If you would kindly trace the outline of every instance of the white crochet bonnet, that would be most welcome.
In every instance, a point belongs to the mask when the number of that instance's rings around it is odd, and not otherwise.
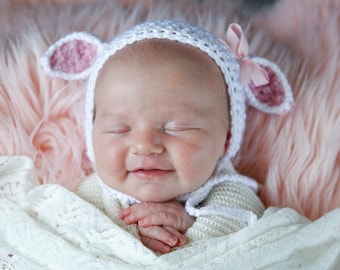
[[[86,101],[86,140],[88,157],[95,162],[92,143],[94,92],[99,72],[108,59],[118,51],[125,47],[142,40],[151,39],[164,39],[192,46],[207,54],[216,64],[220,69],[224,77],[228,92],[230,112],[230,133],[229,146],[226,154],[218,164],[217,170],[223,170],[223,164],[235,156],[240,147],[245,129],[246,111],[246,103],[266,113],[282,114],[288,112],[293,104],[292,92],[286,78],[277,65],[263,58],[248,56],[248,44],[239,25],[234,23],[230,25],[225,37],[220,39],[204,29],[185,22],[170,20],[144,22],[118,35],[109,43],[103,42],[89,33],[81,32],[72,33],[61,39],[51,46],[41,59],[41,64],[45,72],[51,76],[71,80],[88,79]]]
[[[52,76],[70,80],[88,79],[86,102],[86,137],[88,156],[94,162],[92,142],[92,129],[94,98],[94,91],[99,71],[110,57],[125,47],[139,41],[149,39],[166,39],[189,45],[199,49],[211,57],[223,73],[228,90],[230,106],[230,138],[229,147],[224,159],[229,159],[235,156],[240,147],[245,127],[246,111],[246,102],[264,112],[281,114],[289,111],[293,103],[292,91],[284,75],[275,64],[263,58],[249,58],[246,54],[239,58],[228,43],[228,36],[243,34],[236,24],[230,24],[225,42],[217,38],[207,31],[199,27],[184,22],[165,20],[142,23],[120,34],[109,43],[105,43],[90,34],[83,32],[72,33],[61,39],[51,46],[42,58],[41,63],[46,73]],[[267,74],[268,82],[261,86],[255,86],[252,80],[242,84],[240,80],[240,64],[248,60],[260,65]]]

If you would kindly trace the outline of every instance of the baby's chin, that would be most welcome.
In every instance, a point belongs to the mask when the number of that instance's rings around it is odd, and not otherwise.
[[[177,197],[175,196],[171,196],[168,194],[161,194],[154,192],[146,192],[144,193],[140,193],[132,195],[131,196],[138,200],[142,202],[146,202],[159,203],[173,200]]]

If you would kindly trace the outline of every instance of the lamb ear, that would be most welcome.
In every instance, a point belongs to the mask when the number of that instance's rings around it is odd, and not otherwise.
[[[45,54],[41,57],[40,62],[45,73],[53,77],[56,77],[68,80],[78,80],[87,78],[94,63],[104,46],[100,40],[90,34],[83,32],[76,32],[63,37],[54,44],[49,47]]]
[[[256,86],[253,82],[249,82],[248,87],[245,87],[245,93],[247,100],[248,104],[256,108],[261,111],[272,114],[284,114],[288,112],[294,105],[294,101],[292,91],[290,86],[285,76],[278,66],[272,62],[266,59],[258,57],[252,58],[252,60],[263,68],[268,74],[269,81],[266,85]]]

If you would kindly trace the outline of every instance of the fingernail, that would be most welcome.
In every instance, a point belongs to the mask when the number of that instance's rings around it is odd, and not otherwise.
[[[167,253],[171,251],[171,247],[170,247],[166,245],[165,244],[162,248],[161,254],[162,253]]]
[[[174,236],[170,237],[168,240],[168,244],[171,246],[175,246],[177,244],[178,240],[178,238]]]
[[[118,215],[121,219],[124,218],[124,213],[120,211],[119,210]]]
[[[179,236],[179,240],[180,246],[181,246],[187,243],[187,239],[184,235],[180,235],[182,236]]]
[[[142,226],[146,225],[146,221],[143,219],[141,220],[139,220],[138,223],[141,227]]]
[[[126,210],[125,209],[121,209],[121,211],[120,209],[118,213],[119,215],[120,216],[122,217],[127,215],[128,214]]]
[[[128,216],[124,218],[124,222],[128,223],[132,221],[132,217],[130,216]]]

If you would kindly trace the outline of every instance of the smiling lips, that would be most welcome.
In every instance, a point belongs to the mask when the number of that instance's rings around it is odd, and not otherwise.
[[[156,169],[149,168],[147,169],[139,168],[141,169],[137,169],[129,172],[139,177],[144,178],[160,178],[165,176],[172,172],[172,170]]]

